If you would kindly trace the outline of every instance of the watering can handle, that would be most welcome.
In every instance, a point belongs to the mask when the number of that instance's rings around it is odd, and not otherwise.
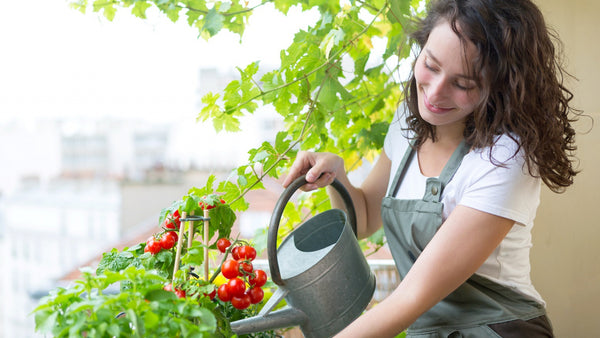
[[[277,238],[279,225],[285,206],[296,190],[306,184],[307,182],[304,176],[300,176],[287,187],[282,194],[277,202],[273,213],[271,217],[268,234],[267,249],[270,272],[272,281],[276,284],[282,286],[284,283],[281,277],[277,256]],[[336,178],[331,184],[338,192],[343,200],[347,209],[349,222],[355,235],[357,235],[357,228],[356,215],[353,203],[349,193],[340,181],[339,182]]]

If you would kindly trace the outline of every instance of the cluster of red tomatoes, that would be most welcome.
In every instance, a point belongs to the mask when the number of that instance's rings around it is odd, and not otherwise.
[[[261,287],[265,285],[267,278],[267,274],[262,270],[253,268],[252,262],[256,257],[256,251],[252,246],[241,244],[234,247],[230,250],[231,258],[225,260],[221,266],[221,274],[229,280],[218,287],[217,292],[220,301],[229,302],[237,309],[243,310],[247,308],[252,304],[256,304],[262,301],[264,297],[264,292]],[[227,238],[222,238],[217,241],[217,247],[221,253],[226,253],[231,244]]]
[[[200,201],[198,204],[201,209],[204,210],[208,210],[212,209],[216,207],[216,205],[212,205],[208,204],[205,205],[205,202]],[[226,202],[225,200],[221,198],[219,201],[221,204],[225,204]],[[206,196],[203,196],[203,198],[206,198]]]
[[[165,231],[158,235],[153,235],[146,241],[146,245],[143,252],[149,252],[154,255],[163,250],[169,250],[174,247],[178,240],[178,235],[176,231],[179,229],[180,221],[180,215],[177,209],[173,214],[166,218],[163,225],[164,225]]]

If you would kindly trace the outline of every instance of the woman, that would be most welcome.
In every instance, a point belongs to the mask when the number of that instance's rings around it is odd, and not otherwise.
[[[391,123],[382,153],[360,188],[352,186],[345,174],[343,160],[335,154],[300,152],[283,184],[287,187],[297,176],[306,175],[305,191],[325,186],[337,178],[348,188],[356,208],[359,237],[369,236],[383,225],[389,246],[402,279],[396,290],[387,298],[360,317],[338,335],[352,337],[367,336],[378,337],[393,336],[408,328],[408,335],[423,337],[471,336],[476,337],[552,337],[552,329],[545,312],[545,303],[532,285],[529,275],[529,252],[533,222],[539,201],[541,182],[557,193],[570,185],[575,175],[571,156],[575,148],[570,113],[579,113],[570,106],[571,94],[562,84],[563,71],[553,45],[554,37],[547,29],[539,9],[530,0],[441,0],[432,2],[427,15],[413,36],[421,48],[405,93],[405,109]]]

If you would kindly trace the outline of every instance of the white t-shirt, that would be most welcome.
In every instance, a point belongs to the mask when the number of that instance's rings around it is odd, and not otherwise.
[[[505,167],[499,167],[490,162],[489,155],[490,148],[472,150],[466,154],[460,166],[452,179],[443,190],[441,200],[444,205],[442,218],[444,222],[457,205],[462,205],[492,214],[514,220],[515,224],[500,244],[477,271],[476,273],[525,295],[545,305],[544,301],[531,283],[529,253],[531,246],[531,230],[540,199],[541,179],[533,177],[527,172],[521,152],[512,158],[517,145],[509,136],[500,136],[497,144],[493,148],[493,158],[499,163],[503,163]],[[384,151],[391,160],[392,164],[389,184],[391,185],[399,165],[409,144],[401,127],[404,123],[403,117],[396,116],[390,126],[384,145]],[[415,153],[396,196],[401,199],[421,199],[424,195],[427,177],[422,174]]]

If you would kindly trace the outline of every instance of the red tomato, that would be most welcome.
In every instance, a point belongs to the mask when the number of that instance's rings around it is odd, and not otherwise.
[[[209,210],[216,207],[214,206],[216,205],[211,205],[206,203],[206,201],[202,202],[203,201],[199,202],[199,207],[204,210],[204,209]],[[206,199],[207,197],[208,196],[203,196],[202,199]]]
[[[221,268],[221,272],[223,276],[229,279],[237,277],[239,274],[239,265],[237,261],[232,259],[228,259],[222,264]]]
[[[251,303],[251,299],[249,295],[248,294],[244,294],[240,297],[233,297],[231,300],[231,304],[237,309],[241,310],[245,309],[249,307]]]
[[[172,248],[177,243],[178,237],[177,233],[173,231],[168,231],[163,234],[160,239],[160,245],[162,249],[168,250]]]
[[[175,287],[174,293],[180,298],[185,298],[186,294],[184,290],[176,288]],[[171,283],[170,283],[166,285],[162,288],[166,291],[173,292],[173,287]]]
[[[221,204],[226,204],[226,201],[225,200],[221,198],[220,201]]]
[[[252,304],[256,304],[261,302],[263,300],[264,296],[264,291],[259,287],[253,287],[249,289],[248,288],[247,292],[245,293],[249,295]]]
[[[267,280],[267,278],[266,273],[262,270],[259,269],[254,271],[254,274],[249,276],[248,281],[250,285],[256,287],[260,287],[264,286]]]
[[[252,273],[253,271],[253,267],[252,263],[248,261],[240,260],[239,262],[238,260],[240,270],[243,271],[245,271],[247,273]]]
[[[220,252],[225,253],[227,249],[231,244],[231,242],[226,238],[222,238],[217,241],[217,247]]]
[[[241,246],[238,252],[239,258],[242,259],[246,259],[251,261],[255,259],[256,257],[256,251],[253,247],[248,245],[243,245],[245,246]]]
[[[169,216],[165,219],[164,223],[164,227],[168,229],[171,229],[178,230],[181,222],[180,221],[180,215],[178,210],[175,210],[172,215]]]
[[[227,283],[227,288],[230,295],[231,293],[232,297],[239,297],[243,296],[246,289],[246,287],[245,282],[241,279],[236,277],[237,278],[230,279]]]
[[[217,290],[217,293],[220,300],[226,302],[231,300],[232,296],[229,292],[228,290],[227,283],[220,285]]]
[[[208,293],[204,293],[203,295],[209,297],[210,300],[213,300],[215,297],[216,293],[216,289],[213,289],[213,291],[207,294]]]
[[[240,246],[237,246],[233,248],[231,252],[232,256],[233,259],[236,260],[240,259],[239,252]]]
[[[177,289],[176,287],[175,291],[175,295],[176,293],[177,297],[181,298],[185,298],[186,296],[186,294],[184,290],[180,289]]]
[[[166,229],[170,229],[175,230],[177,229],[175,224],[174,223],[171,219],[167,218],[164,222],[164,226]]]
[[[146,242],[146,247],[144,248],[144,252],[149,252],[154,255],[155,254],[156,254],[161,251],[161,246],[159,242],[156,240],[155,240],[154,236],[151,236]]]

